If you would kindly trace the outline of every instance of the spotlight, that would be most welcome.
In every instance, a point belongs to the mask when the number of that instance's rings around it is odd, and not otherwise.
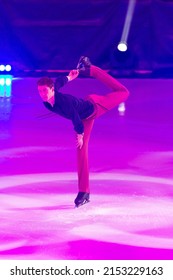
[[[127,51],[127,43],[125,42],[120,42],[117,47],[119,51],[123,52]]]
[[[119,104],[118,109],[120,115],[124,115],[125,113],[126,108],[125,107],[125,103],[123,102]]]
[[[0,71],[3,72],[10,72],[12,68],[11,65],[8,64],[6,65],[1,64],[0,67]]]
[[[119,112],[124,112],[125,110],[125,103],[123,102],[119,104],[118,109]]]
[[[5,71],[5,65],[0,65],[0,71]]]
[[[118,50],[122,51],[126,51],[127,49],[127,43],[126,43],[128,38],[130,26],[131,26],[131,22],[132,20],[135,7],[136,3],[136,0],[129,0],[126,16],[124,25],[122,34],[120,42],[118,45]]]
[[[7,72],[11,71],[11,67],[12,69],[11,65],[7,65],[6,64],[5,69]]]

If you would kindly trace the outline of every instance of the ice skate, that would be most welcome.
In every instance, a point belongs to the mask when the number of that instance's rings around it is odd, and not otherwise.
[[[90,70],[91,62],[89,58],[84,56],[81,56],[77,65],[77,68],[75,69],[79,70],[79,73],[84,75],[86,76],[90,76]]]
[[[91,194],[84,192],[79,192],[75,200],[74,199],[75,207],[83,206],[82,205],[89,202],[89,195]]]

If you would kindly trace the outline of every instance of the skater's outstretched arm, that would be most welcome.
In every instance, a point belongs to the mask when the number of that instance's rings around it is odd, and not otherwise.
[[[58,91],[58,90],[62,87],[69,81],[71,81],[78,77],[79,73],[79,71],[75,69],[76,70],[71,70],[68,75],[69,76],[63,76],[61,75],[56,78],[55,83],[55,89],[57,93]]]

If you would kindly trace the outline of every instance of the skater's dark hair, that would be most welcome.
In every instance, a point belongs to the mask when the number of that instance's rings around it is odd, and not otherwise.
[[[48,77],[44,77],[40,78],[37,82],[37,86],[49,86],[47,87],[52,88],[54,85],[54,83],[52,79]]]

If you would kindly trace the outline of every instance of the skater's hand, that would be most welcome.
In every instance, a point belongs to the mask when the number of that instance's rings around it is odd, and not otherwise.
[[[83,139],[84,133],[82,134],[77,134],[77,142],[76,140],[77,144],[76,142],[77,148],[81,149],[83,145]]]
[[[69,81],[71,81],[76,78],[77,78],[79,74],[79,70],[73,69],[75,70],[71,70],[68,75],[67,77]]]

